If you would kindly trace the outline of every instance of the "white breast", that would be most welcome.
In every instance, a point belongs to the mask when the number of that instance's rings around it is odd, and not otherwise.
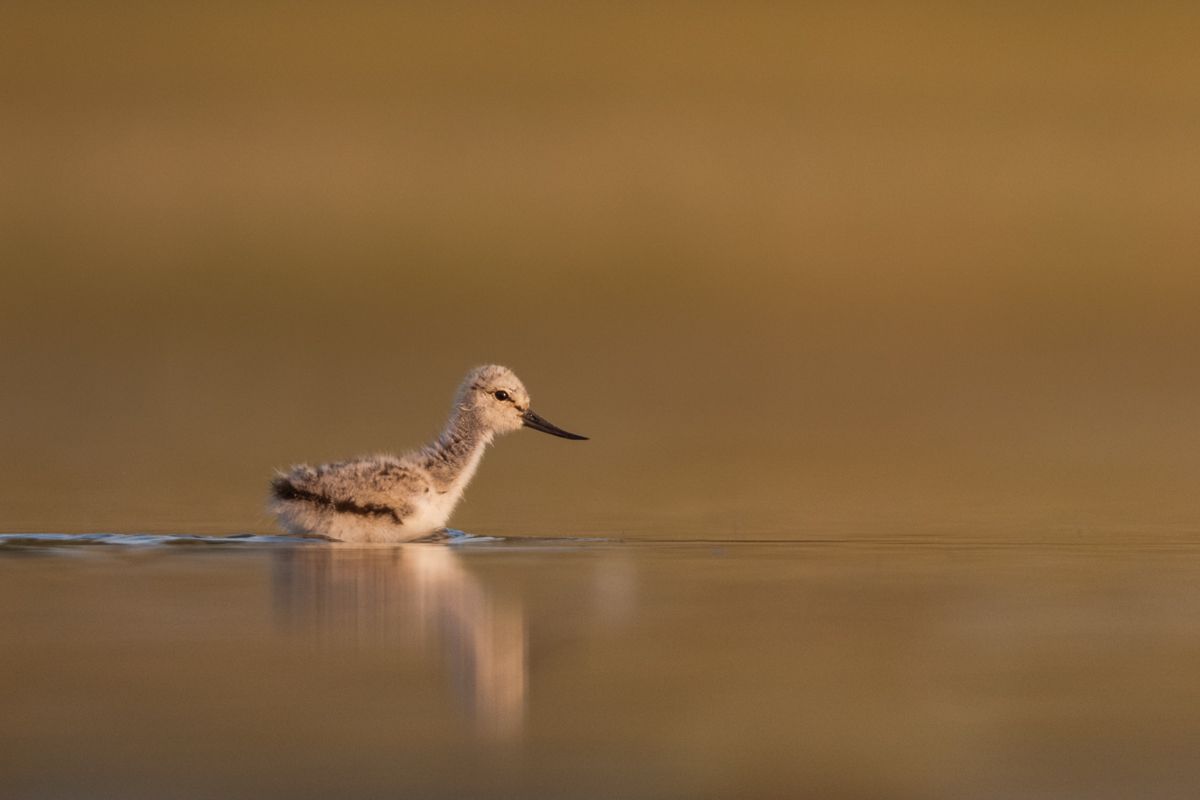
[[[481,444],[472,453],[468,461],[454,482],[443,492],[431,491],[412,500],[413,513],[404,519],[404,528],[416,535],[426,535],[446,526],[447,522],[479,465],[487,444]]]

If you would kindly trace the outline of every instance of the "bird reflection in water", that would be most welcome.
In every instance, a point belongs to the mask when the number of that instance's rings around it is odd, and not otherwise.
[[[274,567],[275,605],[280,621],[290,627],[305,627],[320,635],[348,635],[358,641],[398,641],[415,648],[437,647],[480,733],[492,738],[511,739],[520,733],[524,720],[528,682],[527,632],[523,609],[515,600],[498,596],[464,568],[461,558],[452,548],[442,545],[415,544],[381,549],[344,548],[315,546],[290,549],[279,554]]]

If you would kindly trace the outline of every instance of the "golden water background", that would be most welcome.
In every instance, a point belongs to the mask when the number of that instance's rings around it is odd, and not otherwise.
[[[265,482],[274,467],[415,445],[435,433],[460,374],[477,362],[502,361],[525,378],[541,414],[594,440],[577,446],[524,431],[491,452],[454,523],[470,531],[746,538],[939,536],[1046,539],[1189,535],[1200,518],[1200,59],[1195,44],[1200,13],[1184,4],[333,4],[59,3],[0,7],[0,454],[0,531],[266,531]]]
[[[426,798],[872,798],[980,800],[1000,797],[1189,798],[1197,784],[1199,564],[1196,546],[837,543],[501,544],[376,546],[61,546],[57,551],[0,544],[0,671],[0,765],[6,797],[235,798],[417,797]]]

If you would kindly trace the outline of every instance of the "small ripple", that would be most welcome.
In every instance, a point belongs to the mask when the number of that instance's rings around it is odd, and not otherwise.
[[[182,546],[186,545],[201,546],[253,545],[270,544],[308,544],[325,542],[327,540],[293,536],[275,535],[258,535],[208,536],[184,534],[124,534],[102,533],[68,534],[44,533],[22,533],[18,534],[0,534],[0,547],[68,547],[102,545],[136,547]]]
[[[314,536],[243,534],[220,536],[188,534],[58,533],[16,533],[0,535],[0,552],[64,550],[96,546],[109,546],[139,548],[179,547],[183,546],[208,548],[256,546],[288,546],[322,544],[340,544],[345,547],[386,547],[390,545],[366,545],[344,544],[322,537]],[[589,537],[513,537],[471,534],[457,529],[447,529],[436,534],[416,541],[411,544],[438,544],[456,547],[474,545],[503,544],[531,547],[574,545],[610,541],[605,539]]]

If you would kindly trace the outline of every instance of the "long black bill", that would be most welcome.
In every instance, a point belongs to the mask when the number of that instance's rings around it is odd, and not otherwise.
[[[535,413],[531,410],[527,410],[522,415],[523,425],[527,427],[556,436],[573,440],[587,440],[588,437],[572,433],[564,430],[552,424]]]

